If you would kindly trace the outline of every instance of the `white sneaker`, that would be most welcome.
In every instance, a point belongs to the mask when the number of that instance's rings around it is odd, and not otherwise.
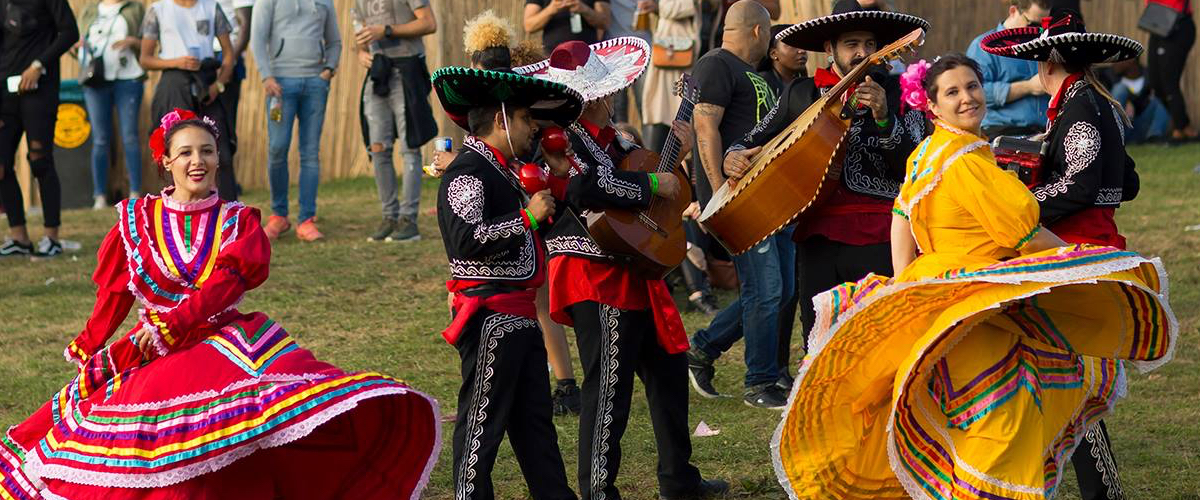
[[[36,256],[41,257],[53,257],[63,253],[64,249],[60,242],[48,238],[44,236],[38,243],[36,249]]]
[[[107,203],[104,195],[98,195],[94,197],[93,210],[101,210],[109,207]]]

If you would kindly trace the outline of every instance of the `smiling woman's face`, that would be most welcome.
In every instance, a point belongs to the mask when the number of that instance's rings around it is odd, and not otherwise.
[[[168,159],[164,166],[169,171],[176,187],[175,197],[186,200],[193,200],[205,198],[214,190],[218,160],[217,148],[213,134],[199,126],[185,126],[185,128],[178,130],[171,136],[167,155]]]
[[[937,96],[930,96],[929,109],[941,120],[954,127],[979,134],[982,121],[986,113],[986,103],[982,85],[973,69],[963,64],[940,73],[935,80]]]

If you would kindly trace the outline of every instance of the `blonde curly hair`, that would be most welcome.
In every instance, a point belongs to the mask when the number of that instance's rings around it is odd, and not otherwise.
[[[510,22],[499,17],[490,9],[468,20],[464,28],[464,45],[468,56],[482,50],[498,47],[510,47],[512,43],[512,34],[514,30]]]

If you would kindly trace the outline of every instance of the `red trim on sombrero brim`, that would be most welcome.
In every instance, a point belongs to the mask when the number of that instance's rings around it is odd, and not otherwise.
[[[1006,56],[1011,56],[1014,52],[1013,47],[1017,45],[1031,41],[1037,38],[1041,33],[1041,29],[1036,27],[1021,27],[994,32],[984,37],[980,42],[981,48],[986,52],[997,55]]]

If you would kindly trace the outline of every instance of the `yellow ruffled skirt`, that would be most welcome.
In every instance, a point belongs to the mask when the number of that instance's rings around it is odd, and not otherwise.
[[[1004,262],[965,256],[923,255],[894,281],[874,275],[830,290],[816,298],[817,320],[789,405],[772,443],[776,473],[791,498],[887,499],[894,498],[963,499],[1044,499],[1054,496],[1062,466],[1089,425],[1111,410],[1125,391],[1124,360],[1145,372],[1170,360],[1177,327],[1167,301],[1165,275],[1159,261],[1109,247],[1077,246],[1052,250]]]

